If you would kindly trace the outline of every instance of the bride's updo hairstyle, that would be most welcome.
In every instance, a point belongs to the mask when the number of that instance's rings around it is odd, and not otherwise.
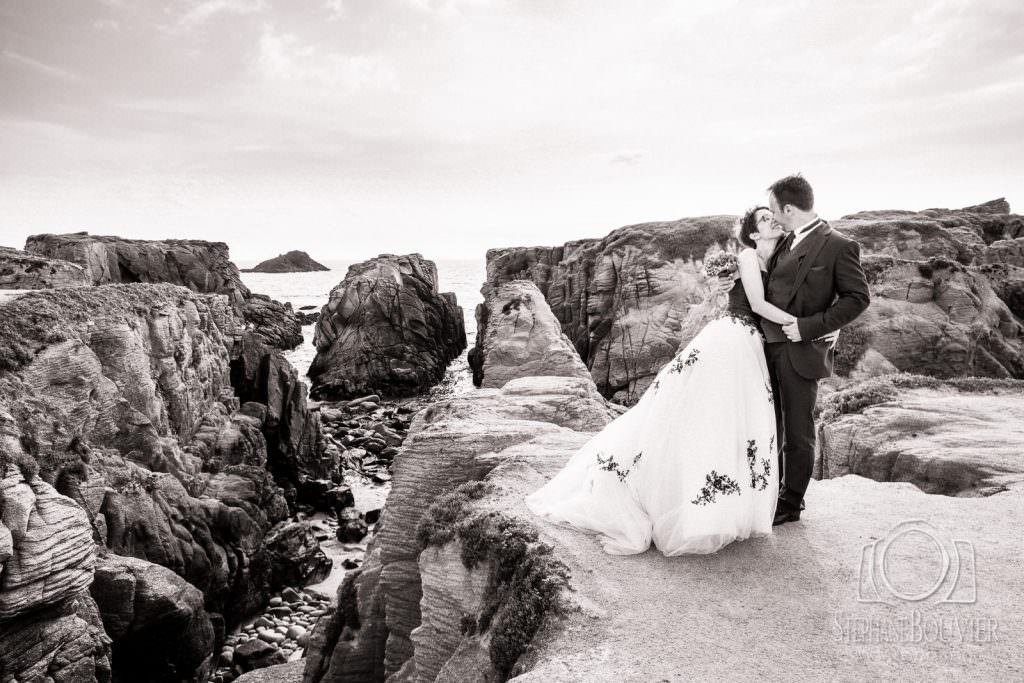
[[[739,221],[736,228],[736,237],[740,244],[746,247],[756,248],[756,241],[750,236],[758,231],[756,216],[758,211],[765,210],[771,210],[767,206],[756,206],[748,209]]]

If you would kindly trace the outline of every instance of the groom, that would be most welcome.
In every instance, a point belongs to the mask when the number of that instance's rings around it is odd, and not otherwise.
[[[786,232],[767,262],[768,279],[765,291],[765,300],[799,319],[795,323],[783,326],[765,319],[760,323],[766,339],[765,353],[775,401],[779,450],[780,491],[773,525],[799,520],[804,506],[803,499],[812,473],[816,435],[813,414],[816,402],[819,380],[833,374],[834,341],[819,339],[855,320],[869,306],[869,289],[861,266],[858,243],[834,231],[815,213],[813,191],[807,180],[798,174],[780,179],[769,187],[769,206],[776,222]],[[714,291],[728,291],[735,284],[731,276],[713,285]]]
[[[834,344],[828,341],[813,341],[850,323],[869,306],[869,290],[860,261],[859,244],[836,232],[815,213],[813,188],[800,174],[779,179],[768,188],[770,208],[786,235],[777,245],[767,263],[768,279],[764,295],[767,301],[797,317],[796,323],[783,326],[765,319],[761,324],[766,339],[765,350],[773,390],[777,398],[775,405],[779,446],[780,490],[774,525],[799,520],[804,506],[803,500],[812,472],[816,436],[813,414],[820,379],[831,376],[833,368]]]

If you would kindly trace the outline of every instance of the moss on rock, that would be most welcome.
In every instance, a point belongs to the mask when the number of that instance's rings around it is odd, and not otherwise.
[[[416,533],[422,548],[444,544],[456,539],[461,543],[461,560],[466,568],[489,567],[490,576],[482,610],[478,617],[463,620],[463,632],[471,635],[490,631],[489,657],[502,680],[508,679],[516,663],[525,652],[547,615],[562,611],[560,595],[568,586],[569,572],[567,566],[553,556],[551,547],[541,542],[537,530],[525,521],[501,512],[471,512],[472,502],[493,491],[492,485],[480,481],[466,483],[439,498],[428,510]]]

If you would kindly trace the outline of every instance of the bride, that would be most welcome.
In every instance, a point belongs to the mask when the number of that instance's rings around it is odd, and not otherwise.
[[[764,301],[765,264],[783,233],[767,207],[755,207],[742,216],[736,234],[744,248],[738,256],[738,286],[729,291],[727,312],[711,322],[662,369],[636,405],[609,424],[581,448],[552,480],[525,499],[532,512],[553,521],[598,534],[606,552],[614,554],[643,553],[653,542],[664,555],[713,553],[733,541],[771,533],[778,491],[776,415],[759,325],[759,316],[784,325],[795,321],[795,317]]]

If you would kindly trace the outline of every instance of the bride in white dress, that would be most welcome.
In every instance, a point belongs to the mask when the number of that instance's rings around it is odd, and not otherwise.
[[[722,317],[712,321],[659,372],[639,402],[588,441],[552,480],[525,499],[532,512],[552,521],[598,534],[606,552],[614,554],[642,553],[653,543],[665,555],[713,553],[732,541],[771,533],[779,486],[775,407],[758,321],[759,315],[784,325],[796,319],[764,300],[764,265],[782,234],[767,207],[757,207],[743,215],[736,236],[746,248],[738,256],[739,284],[729,292],[729,305]]]

